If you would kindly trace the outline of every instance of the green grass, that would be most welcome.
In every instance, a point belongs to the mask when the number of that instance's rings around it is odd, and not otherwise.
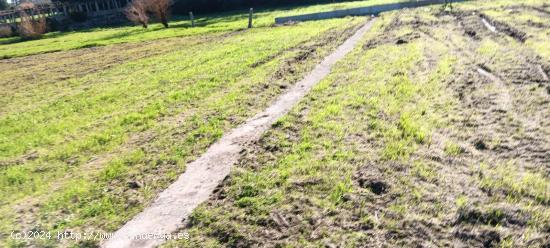
[[[70,50],[75,49],[131,42],[140,42],[165,38],[190,36],[221,32],[227,32],[246,29],[248,21],[248,11],[215,14],[204,16],[196,15],[196,27],[191,28],[189,21],[182,17],[176,17],[170,23],[171,28],[165,30],[161,24],[152,24],[147,30],[137,26],[128,26],[108,28],[97,28],[79,31],[65,32],[55,32],[46,34],[42,39],[22,42],[17,38],[6,38],[0,39],[0,58],[9,58],[49,52]],[[327,11],[346,8],[360,7],[401,1],[399,0],[369,0],[361,1],[327,4],[322,4],[309,6],[259,10],[254,16],[254,27],[268,27],[273,25],[275,17]]]
[[[279,27],[261,27],[222,37],[215,35],[181,40],[178,47],[143,58],[130,57],[122,63],[111,66],[107,69],[82,75],[76,74],[65,80],[48,82],[47,69],[41,81],[29,82],[23,77],[16,77],[16,82],[7,82],[0,85],[13,93],[0,110],[0,161],[6,165],[0,172],[1,204],[1,230],[5,233],[31,227],[17,220],[19,215],[12,208],[34,209],[31,215],[34,225],[49,230],[81,230],[92,227],[96,230],[113,231],[132,216],[137,213],[160,191],[185,170],[185,164],[199,155],[226,131],[265,107],[273,98],[308,71],[345,38],[343,32],[364,22],[365,18],[345,18]],[[314,51],[302,61],[293,59],[306,51]],[[51,245],[53,241],[36,241],[40,245]],[[138,188],[128,190],[130,184],[138,184]],[[28,159],[26,154],[35,154],[39,157]],[[171,41],[158,40],[170,46]],[[243,204],[251,204],[243,197]],[[292,66],[292,72],[288,72],[288,66]],[[22,71],[27,75],[33,71]]]
[[[406,163],[419,145],[429,143],[431,130],[438,125],[436,104],[442,103],[439,97],[444,94],[441,81],[450,74],[454,63],[453,57],[445,56],[437,61],[437,65],[421,74],[412,73],[427,59],[425,43],[415,42],[403,45],[382,44],[368,51],[359,46],[333,69],[332,73],[324,80],[288,115],[277,122],[248,156],[233,170],[230,183],[224,187],[225,200],[213,201],[195,210],[191,219],[193,226],[190,230],[191,242],[170,243],[166,246],[193,246],[214,245],[230,246],[238,244],[253,245],[265,242],[288,247],[303,246],[315,247],[327,243],[343,244],[350,247],[358,246],[368,235],[359,229],[347,229],[337,225],[338,221],[361,220],[361,226],[367,229],[376,225],[375,213],[359,205],[368,203],[374,193],[367,189],[358,187],[354,179],[357,169],[373,160],[379,163],[399,161]],[[300,219],[287,228],[278,226],[273,219],[273,213],[279,213],[288,218],[298,213]],[[377,21],[373,29],[364,37],[364,41],[380,35],[391,19],[387,17]],[[277,241],[263,235],[248,235],[261,230],[270,233],[282,233],[290,238]],[[408,211],[405,204],[396,204],[391,210],[394,214],[403,215]],[[242,204],[243,198],[242,189],[245,185],[254,190],[252,194],[246,194],[246,204]],[[314,219],[324,219],[319,228],[327,227],[326,232],[316,228]],[[441,52],[446,50],[443,46],[431,44],[430,49]],[[425,166],[420,165],[427,177],[433,177]],[[422,199],[423,191],[415,190],[414,196]],[[383,142],[371,143],[366,140],[378,140]],[[320,234],[318,239],[309,238]]]
[[[349,18],[299,23],[291,26],[272,27],[273,17],[386,2],[382,1],[356,2],[257,12],[256,28],[238,32],[246,22],[246,14],[229,14],[198,18],[199,27],[192,29],[183,21],[175,21],[171,29],[123,27],[47,35],[44,39],[25,42],[1,40],[0,52],[5,57],[23,57],[6,61],[0,82],[0,231],[4,233],[32,228],[51,231],[90,231],[111,232],[140,211],[185,170],[185,164],[195,159],[226,132],[266,107],[279,94],[302,77],[345,38],[343,31],[364,22],[366,18]],[[528,230],[536,234],[548,227],[548,179],[544,174],[509,165],[485,166],[464,178],[462,142],[440,140],[436,133],[462,129],[449,121],[455,115],[457,99],[448,92],[458,81],[450,80],[466,74],[463,58],[445,43],[423,36],[398,45],[395,37],[406,37],[418,31],[405,22],[440,20],[437,11],[428,9],[402,11],[399,17],[405,27],[385,30],[397,13],[384,14],[362,41],[379,40],[373,47],[359,46],[333,69],[332,73],[286,116],[277,121],[259,142],[254,144],[231,173],[231,178],[215,198],[194,211],[190,219],[191,243],[170,243],[166,246],[230,246],[259,244],[280,234],[289,238],[275,241],[282,246],[324,246],[335,243],[351,247],[378,241],[372,232],[413,236],[405,226],[444,223],[460,209],[479,204],[479,200],[456,188],[470,186],[497,193],[490,201],[516,204],[530,215]],[[500,52],[519,44],[504,45],[484,39],[476,51],[481,61],[496,61],[506,66],[507,59],[517,55],[513,48],[504,55]],[[433,30],[434,37],[460,45],[467,44],[464,35],[441,25]],[[20,242],[2,239],[0,246],[56,246],[55,241]],[[361,186],[361,180],[378,182],[388,187],[379,193],[368,184]],[[98,242],[68,242],[73,246],[96,245]],[[277,215],[290,222],[290,226],[279,226]],[[57,50],[63,52],[24,57],[29,54],[46,53]],[[78,47],[104,46],[96,49],[78,49]],[[465,3],[460,8],[475,7],[473,3]],[[447,195],[446,186],[457,192]],[[396,243],[392,246],[407,246],[407,243]],[[503,239],[503,246],[514,241]],[[465,185],[446,185],[450,181]]]
[[[546,177],[542,173],[526,171],[519,171],[518,166],[512,163],[502,165],[490,166],[486,164],[481,164],[479,167],[481,178],[480,182],[481,188],[492,191],[501,191],[509,200],[513,202],[524,197],[528,197],[539,203],[546,204],[550,201],[550,183]]]
[[[458,144],[452,142],[448,142],[445,144],[444,151],[447,155],[453,156],[457,156],[463,153],[464,153],[464,149]]]
[[[220,191],[194,211],[185,230],[190,233],[190,241],[169,242],[165,247],[234,246],[253,246],[265,244],[282,247],[318,247],[322,246],[357,247],[379,244],[391,247],[411,247],[424,245],[442,247],[463,242],[467,246],[478,246],[476,239],[483,239],[490,230],[502,236],[493,244],[505,247],[517,246],[545,235],[550,222],[547,204],[548,176],[530,169],[520,170],[520,165],[468,168],[468,161],[484,160],[485,156],[500,160],[495,151],[473,151],[471,128],[456,118],[468,104],[456,91],[475,70],[475,65],[481,61],[502,65],[503,70],[515,65],[508,60],[529,50],[512,39],[494,42],[491,37],[485,37],[479,42],[472,41],[455,27],[453,16],[441,14],[436,10],[423,9],[383,14],[363,39],[364,46],[359,46],[333,69],[332,73],[315,87],[289,114],[278,120],[260,140],[247,149]],[[461,223],[456,216],[472,208],[480,210],[473,214],[473,223]],[[396,44],[398,38],[425,32],[403,44]],[[472,86],[469,90],[488,98],[492,93]],[[410,27],[429,20],[437,20],[439,25]],[[512,3],[511,1],[493,2],[483,1],[483,7]],[[397,15],[401,23],[393,29],[385,29]],[[471,50],[472,58],[455,50],[459,46]],[[506,223],[524,217],[528,220],[521,226]],[[465,9],[476,7],[477,2],[456,5]],[[378,193],[373,183],[388,187]],[[457,236],[445,237],[441,233],[457,233]],[[475,223],[475,214],[486,223]],[[289,223],[281,223],[281,217]]]

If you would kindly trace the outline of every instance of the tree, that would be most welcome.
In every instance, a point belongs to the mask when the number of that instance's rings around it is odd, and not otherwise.
[[[7,4],[7,0],[0,0],[0,10],[5,10],[9,8],[10,7],[8,3]]]
[[[171,4],[172,4],[170,0],[149,0],[149,11],[151,11],[161,22],[164,26],[166,28],[168,28],[168,19],[169,11]]]
[[[131,4],[126,7],[125,12],[126,17],[131,21],[135,23],[142,24],[143,28],[147,28],[148,24],[149,18],[146,12],[147,12],[147,6],[146,0],[133,0]]]
[[[171,0],[133,0],[131,4],[129,4],[125,11],[125,14],[129,20],[142,25],[144,28],[148,28],[149,14],[154,16],[161,21],[165,28],[169,27],[168,21],[169,11],[172,4]]]
[[[17,7],[17,11],[19,12],[20,22],[17,26],[17,30],[20,37],[24,39],[36,39],[41,37],[47,30],[47,26],[45,17],[40,15],[40,11],[36,8],[34,4],[29,2],[21,4]],[[38,14],[38,18],[36,20],[34,17],[35,14]]]

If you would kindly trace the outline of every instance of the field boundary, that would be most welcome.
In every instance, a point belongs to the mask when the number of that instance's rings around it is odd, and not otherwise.
[[[319,20],[335,18],[339,18],[349,16],[358,16],[375,15],[379,14],[383,12],[401,9],[406,8],[413,8],[426,6],[436,4],[441,4],[445,2],[445,0],[425,0],[423,1],[407,2],[388,4],[377,5],[365,7],[353,8],[330,11],[326,12],[322,12],[300,15],[291,16],[285,17],[279,17],[275,18],[275,24],[282,24],[290,22],[306,21],[311,20]],[[453,2],[460,2],[467,1],[469,0],[453,0]]]
[[[313,87],[327,76],[335,64],[354,49],[356,45],[372,26],[376,18],[372,18],[319,64],[303,79],[297,83],[287,92],[282,95],[267,109],[225,135],[208,149],[200,158],[187,165],[186,170],[176,181],[160,194],[154,202],[113,234],[112,238],[101,245],[103,247],[154,247],[166,242],[162,235],[169,235],[182,227],[183,222],[199,204],[207,200],[216,187],[229,175],[231,167],[238,161],[241,152],[247,143],[260,139],[261,135],[266,131],[281,117],[290,111],[292,107],[300,101]]]

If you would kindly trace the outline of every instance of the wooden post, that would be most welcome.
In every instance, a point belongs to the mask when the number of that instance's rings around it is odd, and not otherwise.
[[[63,10],[64,16],[68,16],[67,6],[64,4],[63,5]]]
[[[253,12],[253,8],[250,8],[249,13],[249,15],[248,28],[252,28],[253,27],[252,22]]]
[[[99,12],[100,8],[99,10],[99,5],[97,1],[93,2],[95,3],[96,12]]]
[[[189,16],[191,21],[191,27],[194,27],[195,25],[193,12],[189,12]]]

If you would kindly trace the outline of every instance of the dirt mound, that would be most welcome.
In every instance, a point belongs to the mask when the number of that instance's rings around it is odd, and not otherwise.
[[[455,231],[454,236],[464,241],[471,247],[483,247],[487,248],[492,247],[498,247],[502,239],[501,234],[496,230],[490,228],[482,227],[481,228],[477,227],[464,227]]]

